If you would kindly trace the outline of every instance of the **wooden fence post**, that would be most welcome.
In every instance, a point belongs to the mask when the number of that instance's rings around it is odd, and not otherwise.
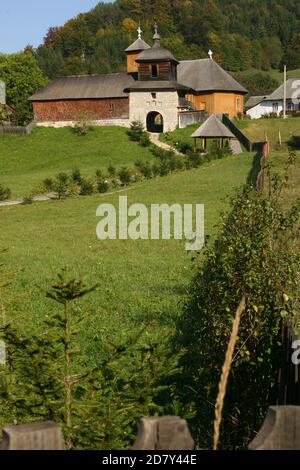
[[[163,417],[153,417],[141,419],[136,440],[133,446],[132,450],[195,450],[195,444],[192,438],[186,421],[176,416],[167,416]]]
[[[31,424],[19,425],[8,427],[3,430],[3,440],[1,450],[64,450],[64,442],[62,432],[60,426],[50,421],[46,422],[36,423]]]
[[[269,408],[267,416],[261,429],[254,440],[249,444],[249,450],[300,450],[300,407],[296,406],[275,406]]]

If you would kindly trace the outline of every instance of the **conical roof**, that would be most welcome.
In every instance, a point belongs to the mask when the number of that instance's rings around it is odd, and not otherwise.
[[[139,38],[131,44],[125,51],[126,52],[136,52],[143,51],[151,48],[150,47],[142,38],[141,38]]]
[[[213,114],[190,136],[194,138],[236,138],[233,134],[217,117],[217,116]]]
[[[158,61],[169,60],[173,62],[178,63],[178,62],[172,53],[167,49],[161,47],[155,46],[153,46],[153,47],[143,51],[137,58],[137,62],[152,61]]]

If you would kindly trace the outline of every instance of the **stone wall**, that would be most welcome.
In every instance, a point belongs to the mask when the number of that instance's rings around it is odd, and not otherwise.
[[[33,102],[34,119],[39,123],[48,122],[65,122],[78,120],[80,113],[87,112],[91,119],[96,120],[119,119],[128,119],[129,115],[129,98],[112,98],[110,99],[92,99],[72,100],[50,101],[41,101]]]
[[[156,92],[156,97],[151,92],[139,91],[134,91],[130,93],[129,116],[131,122],[137,120],[141,121],[146,129],[147,121],[147,117],[149,113],[154,111],[159,113],[162,115],[164,123],[164,132],[175,130],[178,124],[178,111],[179,99],[177,91],[160,91]]]
[[[129,119],[104,119],[102,120],[94,120],[90,121],[90,124],[94,126],[118,126],[130,128],[130,123]],[[38,128],[39,127],[52,127],[56,128],[71,127],[75,127],[76,123],[76,121],[44,121],[46,122],[41,122],[37,123]]]

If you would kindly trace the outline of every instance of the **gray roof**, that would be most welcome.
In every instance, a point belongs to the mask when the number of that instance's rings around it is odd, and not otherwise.
[[[299,88],[300,78],[296,78],[292,79],[288,79],[286,84],[287,88],[287,99],[291,99],[295,98],[295,92],[300,89]],[[269,95],[266,99],[271,100],[283,100],[284,98],[284,84],[283,84],[277,88],[273,93]],[[298,91],[298,99],[300,94]],[[298,82],[298,87],[297,84],[297,80]]]
[[[212,114],[190,137],[197,138],[235,138],[231,131],[219,120],[216,115]]]
[[[253,96],[249,98],[245,104],[245,108],[248,109],[252,108],[256,106],[260,103],[266,99],[266,96]]]
[[[150,49],[150,47],[142,38],[138,38],[135,42],[130,45],[125,51],[126,52],[135,52],[142,51],[148,49]]]
[[[252,108],[264,101],[279,101],[284,100],[284,84],[281,84],[275,91],[269,95],[263,96],[253,96],[246,102],[245,107],[248,109]],[[288,79],[286,84],[287,92],[287,96],[287,100],[296,99],[300,100],[300,95],[299,89],[299,85],[297,85],[297,82],[300,83],[300,78],[296,78],[292,79]]]
[[[152,80],[148,81],[137,81],[135,82],[125,89],[126,92],[130,91],[139,90],[181,90],[186,92],[187,93],[191,91],[191,89],[175,81],[159,80]]]
[[[170,60],[174,62],[178,63],[173,54],[167,49],[160,47],[154,46],[149,49],[143,51],[138,57],[136,61],[138,62],[151,61],[159,61]]]
[[[178,70],[178,81],[183,84],[190,87],[199,92],[212,91],[227,91],[247,93],[247,90],[241,85],[228,73],[213,60],[209,58],[210,59],[205,59],[182,61],[179,63]]]
[[[120,98],[128,96],[124,89],[129,87],[135,83],[135,81],[131,74],[123,73],[113,73],[115,74],[99,75],[82,75],[57,78],[49,84],[30,97],[30,101],[44,101],[70,99],[84,99],[107,98]]]

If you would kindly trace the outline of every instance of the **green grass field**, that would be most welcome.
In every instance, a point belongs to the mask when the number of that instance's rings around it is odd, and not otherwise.
[[[6,228],[0,232],[0,247],[9,249],[4,259],[7,270],[25,269],[17,275],[12,287],[12,297],[19,300],[12,313],[14,321],[21,322],[24,328],[34,327],[52,307],[40,288],[46,289],[55,275],[62,267],[67,266],[74,272],[86,275],[91,282],[100,281],[101,289],[86,304],[86,315],[91,320],[85,333],[88,337],[96,332],[100,335],[117,334],[125,328],[154,319],[161,324],[169,327],[180,310],[180,303],[191,274],[191,257],[185,250],[184,243],[177,241],[98,241],[95,233],[97,221],[96,210],[100,203],[118,203],[119,193],[112,195],[97,195],[16,207],[0,208],[1,226]],[[237,187],[244,183],[250,170],[253,156],[249,154],[212,162],[197,170],[185,171],[138,184],[129,188],[121,195],[128,195],[129,204],[137,202],[149,205],[153,203],[204,203],[206,212],[206,235],[215,233],[220,213],[227,207],[226,197]]]
[[[249,69],[242,72],[239,72],[240,77],[241,76],[245,75],[246,76],[258,73],[270,76],[281,84],[284,78],[284,73],[279,70],[272,69],[267,71],[263,71],[259,69]],[[300,69],[297,69],[293,70],[288,70],[287,75],[288,78],[300,78]]]
[[[289,141],[292,136],[300,137],[300,118],[295,118],[291,117],[287,119],[277,118],[253,120],[248,119],[236,121],[236,124],[252,142],[259,142],[264,141],[267,137],[273,147],[277,148],[279,141],[279,131],[281,134],[282,142],[285,143]]]
[[[43,320],[58,307],[54,302],[46,298],[46,294],[61,269],[66,267],[73,276],[85,276],[88,285],[98,282],[100,286],[96,292],[84,298],[76,307],[84,319],[80,336],[80,350],[87,363],[95,365],[109,342],[119,343],[131,333],[139,331],[143,325],[152,324],[145,334],[168,344],[169,333],[174,329],[176,320],[182,311],[182,305],[187,296],[187,289],[193,276],[194,254],[185,251],[184,241],[166,241],[98,240],[96,236],[96,210],[100,203],[110,203],[117,207],[120,193],[111,194],[75,197],[23,206],[0,207],[0,287],[3,272],[15,272],[9,286],[2,290],[7,318],[23,334],[30,335],[43,329]],[[14,176],[13,165],[4,160],[7,169],[6,184],[13,188],[12,180],[21,194],[31,182],[32,176],[40,178],[62,170],[69,171],[77,165],[86,175],[99,166],[97,152],[99,136],[102,136],[101,154],[104,169],[110,162],[115,165],[132,164],[138,158],[153,158],[149,152],[127,138],[125,129],[104,129],[95,130],[87,139],[68,134],[68,130],[37,130],[31,137],[35,147],[49,149],[41,170],[42,158],[36,158],[36,166],[30,162],[30,153],[27,147],[24,151],[24,139],[19,137],[7,139],[10,148],[15,147],[15,166],[18,167],[18,155],[27,154],[27,158],[22,160],[23,171]],[[149,207],[154,203],[196,203],[205,205],[205,234],[214,237],[217,232],[221,212],[228,209],[230,194],[245,183],[254,163],[254,153],[244,153],[208,163],[198,169],[179,172],[134,184],[123,190],[121,194],[128,196],[128,204],[142,203]],[[284,166],[284,152],[272,156],[276,161],[279,170]],[[176,138],[187,138],[191,130],[175,131]],[[294,180],[295,192],[299,187],[299,178]],[[22,173],[27,183],[22,189]],[[116,154],[109,155],[113,148],[117,148]],[[68,156],[63,160],[63,147]],[[47,144],[48,140],[52,146],[52,154]],[[83,155],[91,155],[88,159],[83,161]],[[0,429],[4,424],[0,419]]]
[[[22,197],[28,194],[46,178],[51,177],[62,171],[70,171],[78,166],[84,175],[92,177],[96,169],[105,169],[111,164],[119,167],[125,164],[132,167],[137,159],[146,159],[153,158],[148,149],[141,147],[130,141],[126,134],[126,129],[115,127],[97,127],[85,136],[78,136],[69,128],[57,129],[35,128],[30,136],[0,135],[0,184],[10,188],[14,197]]]

